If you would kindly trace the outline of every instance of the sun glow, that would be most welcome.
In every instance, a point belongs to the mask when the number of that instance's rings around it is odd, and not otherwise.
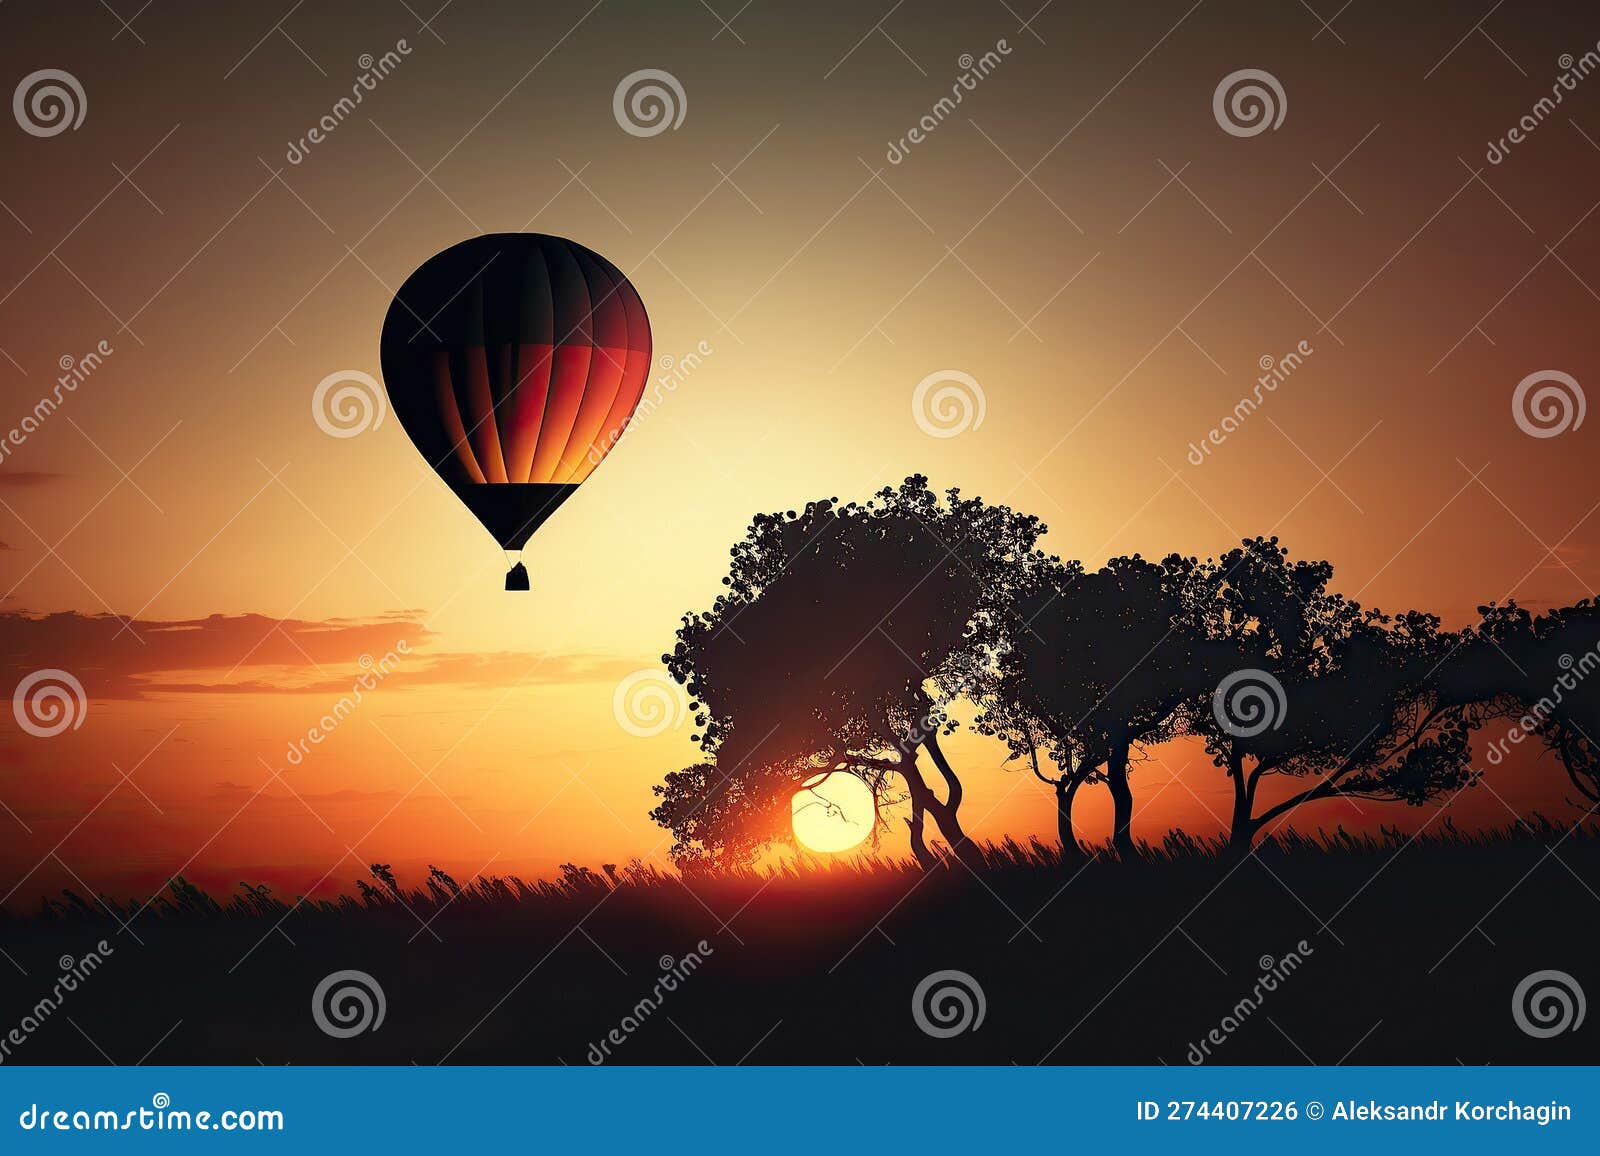
[[[817,776],[807,781],[792,798],[792,825],[795,838],[809,850],[827,853],[842,852],[858,846],[871,832],[875,814],[873,793],[866,783],[855,775],[843,772],[833,772]]]

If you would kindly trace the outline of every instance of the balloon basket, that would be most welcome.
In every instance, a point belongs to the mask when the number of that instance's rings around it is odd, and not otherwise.
[[[526,592],[530,590],[529,576],[524,563],[519,562],[507,572],[505,583],[505,591],[513,591]]]

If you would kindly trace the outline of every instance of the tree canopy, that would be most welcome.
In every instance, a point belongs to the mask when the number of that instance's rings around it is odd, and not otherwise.
[[[1037,517],[950,490],[937,494],[919,474],[863,503],[818,500],[797,511],[757,514],[732,550],[723,592],[708,609],[684,615],[666,668],[692,695],[703,761],[667,774],[653,818],[672,832],[677,860],[702,865],[747,865],[773,842],[789,839],[789,801],[799,787],[819,775],[856,773],[871,787],[881,818],[893,803],[907,802],[909,848],[925,866],[938,860],[923,828],[927,817],[956,857],[977,860],[959,816],[965,785],[939,742],[957,727],[951,704],[968,703],[977,732],[997,738],[1054,790],[1064,858],[1084,854],[1073,830],[1072,805],[1081,787],[1105,783],[1113,799],[1112,845],[1119,857],[1134,857],[1132,769],[1148,748],[1178,738],[1196,739],[1232,785],[1231,842],[1243,851],[1300,805],[1330,798],[1418,805],[1450,796],[1474,782],[1473,735],[1490,720],[1513,721],[1510,742],[1531,738],[1558,754],[1579,794],[1600,805],[1600,678],[1600,609],[1588,601],[1536,618],[1513,603],[1482,608],[1478,624],[1452,632],[1426,611],[1384,614],[1336,591],[1330,562],[1293,558],[1277,538],[1254,537],[1212,558],[1116,556],[1095,570],[1046,554],[1038,545],[1047,528]]]
[[[967,842],[958,818],[963,788],[937,741],[953,725],[944,708],[967,684],[1005,633],[1013,585],[1049,561],[1035,546],[1046,527],[1036,518],[949,491],[940,496],[916,475],[864,503],[811,502],[803,510],[757,515],[733,550],[725,590],[708,611],[685,615],[666,667],[696,701],[698,740],[716,769],[676,773],[660,791],[665,801],[655,814],[686,845],[720,843],[706,814],[731,815],[722,794],[733,788],[744,799],[749,783],[769,780],[795,787],[809,775],[836,770],[859,771],[882,799],[898,778],[911,802],[913,848],[920,845],[922,816],[930,813],[951,848],[962,854]],[[918,765],[920,753],[928,754],[944,783],[943,798],[929,786]],[[728,846],[742,856],[754,849],[739,842]]]

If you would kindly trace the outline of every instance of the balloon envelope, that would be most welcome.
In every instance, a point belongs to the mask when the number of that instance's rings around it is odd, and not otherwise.
[[[402,285],[388,311],[380,340],[383,375],[394,413],[417,449],[505,550],[521,550],[531,535],[585,480],[619,438],[642,395],[650,369],[651,333],[643,303],[627,278],[604,258],[571,240],[540,234],[488,234],[454,245],[425,262]]]

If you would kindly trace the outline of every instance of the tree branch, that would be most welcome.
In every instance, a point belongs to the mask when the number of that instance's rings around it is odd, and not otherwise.
[[[1257,830],[1294,807],[1318,799],[1336,797],[1346,794],[1355,798],[1360,792],[1342,792],[1337,784],[1361,765],[1359,753],[1367,743],[1364,738],[1338,767],[1313,786],[1270,808],[1253,822]],[[1399,754],[1420,742],[1436,718],[1450,708],[1437,704],[1416,725],[1411,736],[1388,752],[1380,762],[1366,769],[1375,770],[1389,763]]]

